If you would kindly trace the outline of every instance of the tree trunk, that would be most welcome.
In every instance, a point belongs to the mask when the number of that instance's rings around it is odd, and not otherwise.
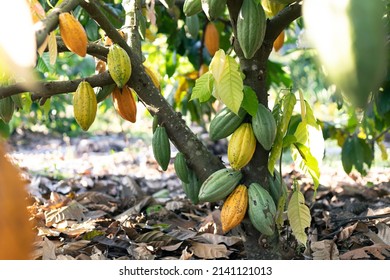
[[[272,20],[267,20],[267,31],[261,47],[251,59],[246,59],[239,44],[238,40],[234,39],[234,49],[239,59],[241,71],[245,74],[244,84],[251,87],[256,93],[259,102],[268,107],[268,97],[266,80],[267,74],[267,63],[272,50],[274,41],[283,29],[297,17],[300,15],[300,4],[295,4],[288,7]],[[244,234],[243,239],[247,254],[247,259],[281,259],[281,252],[278,240],[278,234],[275,230],[275,235],[270,237],[263,237],[252,225],[247,218],[242,224]],[[244,184],[248,185],[253,182],[257,182],[265,188],[269,190],[268,177],[268,159],[269,151],[265,150],[262,146],[258,144],[253,157],[247,166],[243,169],[244,177]],[[228,0],[227,3],[234,35],[237,38],[237,19],[243,0]],[[265,244],[267,246],[260,246]]]

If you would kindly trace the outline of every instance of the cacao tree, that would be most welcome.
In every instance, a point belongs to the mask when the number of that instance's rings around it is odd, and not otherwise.
[[[390,126],[390,79],[387,70],[388,53],[389,1],[383,0],[308,0],[298,1],[276,0],[187,0],[183,1],[127,0],[106,0],[94,1],[72,0],[55,1],[21,0],[12,2],[13,7],[1,8],[15,14],[27,8],[29,18],[19,24],[20,41],[0,40],[0,115],[3,128],[11,121],[15,111],[38,104],[43,110],[50,111],[50,102],[62,96],[72,96],[75,120],[83,130],[88,130],[95,119],[97,108],[112,94],[114,108],[124,120],[135,122],[137,107],[144,106],[153,118],[153,153],[162,170],[166,170],[171,158],[170,142],[180,151],[174,160],[175,170],[189,199],[194,203],[211,203],[222,205],[222,226],[226,233],[239,225],[249,259],[278,259],[284,257],[287,240],[280,240],[279,233],[286,225],[298,242],[305,245],[307,240],[306,228],[310,225],[310,213],[297,184],[287,187],[282,178],[281,161],[284,151],[289,151],[296,166],[313,179],[314,190],[319,186],[321,160],[324,153],[324,138],[336,138],[342,149],[342,164],[347,173],[354,168],[363,174],[372,165],[374,145],[378,145],[386,157],[383,139]],[[349,113],[350,122],[341,127],[316,118],[310,99],[315,93],[302,86],[284,72],[282,64],[271,60],[270,55],[284,49],[290,51],[298,49],[310,57],[309,65],[321,76],[324,87],[333,90],[332,99]],[[80,65],[92,57],[94,66],[89,75],[66,74],[70,80],[61,80],[47,74],[50,67],[57,73],[64,69],[55,65],[60,63],[61,55],[71,53]],[[190,128],[185,116],[205,127],[213,142],[228,138],[228,162],[223,162]],[[17,44],[21,45],[26,58],[23,64],[16,57],[21,54],[10,51]],[[166,40],[164,56],[155,52],[156,40]],[[160,63],[153,69],[148,60]],[[300,45],[282,46],[289,41]]]

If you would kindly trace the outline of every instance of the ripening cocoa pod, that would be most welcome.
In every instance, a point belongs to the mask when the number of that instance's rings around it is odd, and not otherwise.
[[[60,34],[65,45],[69,50],[77,54],[82,57],[86,56],[88,41],[86,33],[83,27],[79,21],[71,14],[66,12],[59,15],[59,24]]]
[[[222,206],[221,213],[221,220],[222,228],[223,232],[227,232],[241,223],[245,216],[247,210],[248,204],[248,191],[245,185],[242,184],[237,186],[227,198]]]
[[[119,88],[123,88],[130,78],[132,71],[131,61],[126,51],[117,44],[113,44],[109,49],[109,52],[107,56],[107,64],[109,71],[110,75]]]
[[[204,37],[204,43],[206,48],[212,57],[213,55],[214,57],[215,52],[219,50],[219,34],[217,29],[214,23],[210,22],[209,22],[206,27]]]
[[[256,140],[255,136],[253,132],[252,125],[249,123],[242,123],[232,135],[228,145],[228,159],[231,167],[236,170],[239,170],[246,166],[252,158],[256,148]]]
[[[122,89],[120,89],[116,86],[113,91],[112,93],[113,103],[115,109],[122,118],[133,123],[136,123],[137,107],[136,102],[134,96],[134,90],[129,87],[130,86],[125,85]]]
[[[73,106],[74,116],[77,122],[84,131],[87,131],[94,121],[96,116],[97,108],[97,101],[95,93],[93,89],[90,84],[86,81],[82,81],[78,86],[76,91],[73,97]]]

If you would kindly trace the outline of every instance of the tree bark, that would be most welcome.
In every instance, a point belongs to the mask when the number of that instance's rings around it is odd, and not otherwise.
[[[296,3],[287,7],[271,20],[267,20],[267,26],[264,40],[260,48],[256,53],[253,58],[249,59],[245,58],[237,38],[237,20],[243,0],[228,0],[227,3],[234,35],[234,49],[239,59],[241,71],[245,74],[244,84],[251,87],[256,93],[259,102],[268,108],[268,97],[266,81],[267,73],[267,63],[273,47],[273,43],[282,30],[300,15],[300,4]],[[242,224],[244,231],[243,239],[247,254],[248,259],[280,259],[281,257],[277,231],[272,237],[262,237],[260,233],[253,227],[247,218]],[[269,173],[268,168],[268,159],[269,151],[266,150],[258,143],[252,159],[246,167],[242,170],[244,179],[244,184],[248,186],[253,182],[259,182],[265,189],[269,190],[268,177]],[[267,241],[268,246],[261,248],[259,243],[261,238]]]

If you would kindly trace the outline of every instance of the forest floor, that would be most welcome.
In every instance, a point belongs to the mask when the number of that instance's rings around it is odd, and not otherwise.
[[[130,137],[121,134],[71,138],[23,131],[13,134],[9,142],[13,160],[23,171],[31,198],[30,215],[38,226],[33,259],[155,259],[247,259],[239,227],[223,235],[220,220],[220,203],[206,203],[194,205],[185,197],[180,180],[176,177],[172,163],[164,173],[154,160],[149,140],[134,136]],[[283,167],[283,176],[290,189],[293,179],[298,181],[312,215],[311,225],[308,229],[308,247],[291,242],[290,251],[284,255],[284,259],[390,259],[390,167],[372,168],[365,178],[357,173],[345,174],[341,166],[322,166],[320,185],[315,195],[311,179],[298,172],[291,163]],[[294,240],[286,220],[280,235],[280,240]],[[214,148],[226,161],[226,143],[220,142]],[[176,152],[173,147],[172,159]]]

